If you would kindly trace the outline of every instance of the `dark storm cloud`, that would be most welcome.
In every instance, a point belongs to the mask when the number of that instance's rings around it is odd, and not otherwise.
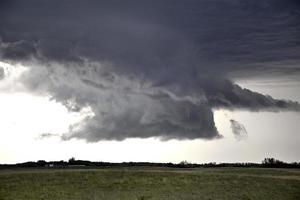
[[[161,104],[161,110],[152,110],[142,107],[125,109],[126,110],[117,114],[113,113],[106,113],[101,115],[97,115],[91,119],[88,119],[86,125],[85,122],[81,122],[78,126],[84,125],[78,130],[72,130],[78,127],[71,127],[70,134],[65,134],[62,139],[79,138],[83,138],[90,142],[101,140],[122,140],[131,137],[147,138],[148,137],[159,137],[163,140],[174,139],[190,139],[205,138],[209,139],[221,137],[217,132],[214,123],[212,111],[205,106],[196,106],[189,102],[175,102],[171,100],[166,100],[163,102],[157,102],[157,104]]]
[[[152,137],[185,139],[204,138],[208,139],[220,137],[214,123],[212,108],[247,109],[255,111],[264,110],[276,111],[281,110],[299,111],[299,103],[286,100],[280,100],[245,89],[235,84],[230,79],[234,74],[243,77],[257,73],[264,74],[291,75],[300,74],[299,60],[300,44],[300,3],[295,0],[282,1],[278,0],[255,1],[232,0],[189,0],[185,1],[165,0],[94,1],[67,0],[53,1],[27,0],[1,0],[0,5],[0,54],[2,59],[12,62],[19,62],[30,66],[30,70],[23,78],[23,82],[33,91],[50,93],[54,99],[65,104],[70,110],[79,111],[89,105],[95,116],[86,118],[82,123],[70,128],[70,133],[64,135],[64,139],[83,138],[89,141],[96,141],[104,139],[115,139],[120,140],[130,137]]]
[[[232,132],[234,133],[235,137],[237,140],[241,140],[247,137],[247,132],[244,126],[244,125],[237,121],[233,119],[230,120]]]
[[[210,81],[206,80],[202,86],[208,100],[208,104],[212,107],[227,108],[232,109],[237,108],[244,109],[242,108],[248,109],[253,111],[266,110],[272,111],[281,110],[300,111],[300,104],[294,101],[284,100],[275,99],[270,96],[261,94],[239,86],[235,84],[228,80],[212,80]]]

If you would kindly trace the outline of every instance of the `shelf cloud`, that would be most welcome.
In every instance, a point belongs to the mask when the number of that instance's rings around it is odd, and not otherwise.
[[[73,111],[78,111],[89,106],[94,114],[73,127],[61,137],[65,140],[73,138],[85,139],[89,142],[96,142],[100,140],[121,140],[134,137],[140,138],[157,137],[163,140],[174,139],[214,139],[222,137],[216,128],[212,109],[218,108],[233,109],[244,109],[252,111],[300,111],[300,106],[298,102],[282,99],[278,99],[249,90],[234,83],[233,75],[241,78],[257,74],[268,76],[291,76],[300,75],[299,55],[300,49],[300,3],[295,0],[282,1],[278,0],[255,1],[229,0],[189,0],[185,1],[173,0],[160,1],[156,0],[102,1],[63,0],[57,1],[19,0],[1,0],[0,5],[0,52],[1,60],[13,63],[21,63],[29,68],[19,80],[32,92],[47,94]],[[233,133],[239,135],[241,125],[236,121],[232,120]],[[0,80],[5,72],[0,67]]]

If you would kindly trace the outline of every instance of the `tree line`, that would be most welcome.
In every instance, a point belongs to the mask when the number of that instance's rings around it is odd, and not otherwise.
[[[71,158],[67,161],[49,161],[41,160],[34,162],[27,162],[15,164],[0,164],[0,169],[11,168],[88,168],[123,167],[156,167],[179,168],[186,168],[209,167],[251,167],[274,168],[300,168],[300,162],[295,162],[287,163],[274,158],[266,158],[260,163],[219,163],[213,162],[200,164],[187,162],[188,161],[183,161],[179,163],[164,163],[142,162],[123,162],[119,163],[101,162],[95,162],[84,160],[76,160],[75,158]]]

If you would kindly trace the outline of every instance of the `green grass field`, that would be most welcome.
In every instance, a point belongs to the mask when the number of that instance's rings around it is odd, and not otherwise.
[[[107,200],[112,199],[133,200],[160,199],[167,200],[172,199],[177,200],[186,199],[213,200],[217,199],[224,200],[232,200],[236,199],[241,200],[272,200],[300,200],[300,170],[290,169],[263,169],[247,168],[179,169],[152,168],[120,168],[116,169],[50,169],[6,170],[0,170],[0,200],[68,200],[96,200],[100,199]]]

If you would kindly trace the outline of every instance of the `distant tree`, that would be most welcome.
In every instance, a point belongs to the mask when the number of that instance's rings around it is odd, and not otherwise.
[[[266,158],[262,161],[262,165],[264,166],[275,167],[281,167],[287,164],[282,161],[278,160],[274,158]]]
[[[270,165],[275,164],[275,159],[273,158],[265,158],[262,162],[263,165]]]
[[[71,164],[76,162],[76,159],[73,157],[71,157],[68,162]]]
[[[37,163],[36,163],[38,167],[43,167],[47,164],[45,160],[38,160]]]
[[[192,167],[192,164],[189,162],[185,160],[183,161],[182,161],[176,165],[177,167],[186,168]]]
[[[183,165],[183,166],[191,164],[187,161],[185,159],[183,162],[182,160],[179,164],[179,165]]]

